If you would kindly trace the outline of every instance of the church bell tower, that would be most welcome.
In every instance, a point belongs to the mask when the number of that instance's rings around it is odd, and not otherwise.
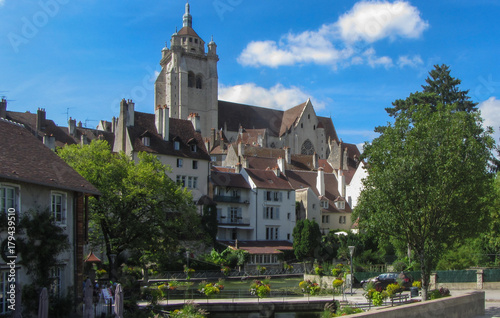
[[[190,13],[190,4],[186,3],[183,19],[183,27],[171,36],[169,49],[166,44],[162,51],[162,56],[160,63],[162,69],[155,82],[155,110],[168,108],[169,116],[173,118],[188,119],[189,114],[198,114],[200,121],[200,129],[203,136],[209,136],[211,128],[217,128],[218,94],[218,79],[217,68],[218,56],[216,52],[217,47],[213,39],[207,44],[208,52],[205,51],[205,43],[192,28],[192,17]]]

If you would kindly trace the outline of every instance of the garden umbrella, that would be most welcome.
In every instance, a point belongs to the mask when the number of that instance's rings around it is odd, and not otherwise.
[[[38,318],[48,318],[49,301],[48,296],[47,288],[44,287],[41,292],[39,298]]]
[[[114,314],[115,312],[116,317],[121,318],[123,318],[124,313],[123,304],[123,292],[121,284],[117,284],[115,291]]]
[[[93,285],[89,278],[86,280],[84,291],[84,300],[83,298],[84,304],[84,308],[83,317],[86,318],[94,318],[93,301]]]
[[[20,284],[16,284],[15,291],[15,311],[12,316],[14,318],[22,318],[22,313],[21,315],[22,310],[21,305],[21,289],[19,285]]]

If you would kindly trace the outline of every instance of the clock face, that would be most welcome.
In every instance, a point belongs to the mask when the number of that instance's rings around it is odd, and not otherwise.
[[[309,139],[302,144],[301,150],[301,154],[310,155],[314,154],[315,150],[313,145]]]

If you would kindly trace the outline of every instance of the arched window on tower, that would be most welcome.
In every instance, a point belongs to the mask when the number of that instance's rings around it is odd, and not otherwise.
[[[315,151],[314,146],[310,140],[308,138],[302,145],[301,150],[301,154],[310,155],[314,154]]]
[[[194,73],[190,71],[188,74],[188,87],[195,87],[195,77]]]
[[[202,87],[202,76],[200,75],[199,74],[196,78],[196,88],[201,89]]]

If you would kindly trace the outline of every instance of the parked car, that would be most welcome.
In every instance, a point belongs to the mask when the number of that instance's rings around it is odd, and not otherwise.
[[[397,283],[399,282],[403,288],[408,288],[412,286],[413,280],[411,276],[403,272],[399,273],[384,273],[366,280],[362,280],[361,283],[362,288],[366,290],[368,283],[373,282],[376,289],[382,288],[383,289],[387,287],[387,285]]]

